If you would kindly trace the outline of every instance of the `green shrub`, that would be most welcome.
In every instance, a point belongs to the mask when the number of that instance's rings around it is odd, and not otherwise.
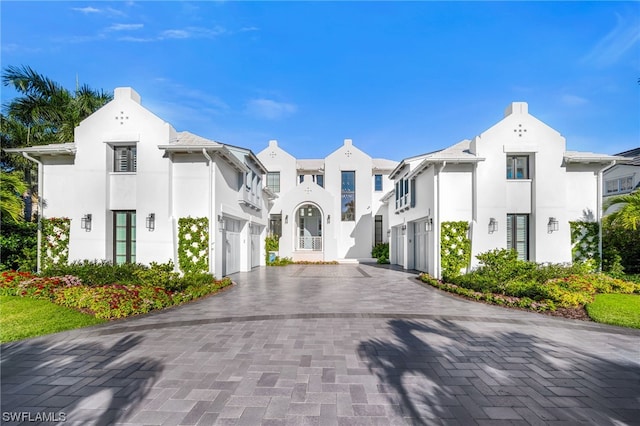
[[[95,285],[97,286],[116,283],[137,284],[142,283],[136,274],[136,271],[147,269],[147,267],[141,264],[131,263],[117,264],[104,260],[84,260],[82,261],[75,261],[67,265],[54,265],[49,267],[42,272],[42,276],[54,276],[73,275],[81,279],[85,285]]]
[[[140,283],[163,288],[170,291],[180,291],[183,287],[183,283],[178,272],[175,272],[175,265],[171,260],[166,263],[159,264],[155,262],[151,262],[149,267],[142,267],[133,271],[133,275],[137,278]]]
[[[476,255],[480,263],[477,273],[491,278],[499,283],[504,283],[511,279],[530,276],[536,268],[537,264],[518,259],[518,255],[516,251],[511,249],[497,249]]]
[[[274,234],[269,234],[265,239],[265,250],[266,264],[270,266],[273,262],[270,261],[270,252],[278,252],[279,248],[279,237]]]
[[[0,270],[8,270],[35,271],[37,264],[37,223],[22,222],[14,223],[3,219],[0,230]]]
[[[389,264],[389,243],[381,243],[374,246],[371,253],[372,257],[377,259],[377,263],[382,264]]]

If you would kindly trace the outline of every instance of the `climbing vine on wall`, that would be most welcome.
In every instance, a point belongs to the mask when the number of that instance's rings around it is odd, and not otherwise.
[[[185,273],[208,272],[209,221],[207,217],[195,218],[187,217],[178,219],[178,259],[180,269]]]
[[[570,222],[572,250],[572,258],[574,262],[592,262],[594,265],[594,269],[598,267],[600,261],[599,250],[599,224],[596,222],[575,221]]]
[[[462,268],[466,268],[469,264],[471,251],[471,242],[468,236],[469,227],[469,223],[464,221],[441,222],[441,265],[443,277],[453,277],[459,275]]]
[[[42,230],[41,247],[41,269],[45,269],[51,266],[59,264],[68,264],[69,249],[70,229],[71,219],[64,217],[62,218],[42,218],[41,223]]]

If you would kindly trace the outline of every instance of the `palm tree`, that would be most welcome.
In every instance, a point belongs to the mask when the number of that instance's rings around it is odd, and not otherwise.
[[[615,196],[605,201],[603,208],[606,211],[615,206],[619,206],[616,210],[604,217],[611,224],[620,226],[624,229],[636,231],[640,226],[640,189],[636,189],[633,193]]]
[[[20,222],[23,217],[23,209],[22,194],[27,190],[27,186],[23,181],[18,172],[14,172],[10,173],[4,173],[0,174],[0,180],[1,184],[0,191],[0,213],[3,219],[15,222],[15,223]]]
[[[112,94],[99,90],[94,90],[86,85],[78,86],[73,93],[47,77],[38,73],[28,66],[17,67],[9,66],[3,71],[2,80],[4,86],[10,86],[23,95],[9,102],[6,108],[6,116],[21,123],[27,128],[27,139],[23,140],[23,144],[28,146],[34,144],[64,142],[72,142],[75,128],[80,122],[112,99]]]

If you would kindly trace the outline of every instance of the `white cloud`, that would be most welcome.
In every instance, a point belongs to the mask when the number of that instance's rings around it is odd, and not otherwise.
[[[187,27],[183,29],[171,29],[163,31],[160,35],[159,39],[177,39],[200,38],[213,38],[221,35],[227,32],[223,27],[217,26],[213,28],[193,27]]]
[[[247,102],[246,112],[256,117],[264,119],[273,120],[280,119],[294,114],[297,110],[297,106],[293,104],[275,101],[270,99],[263,99],[253,99]]]
[[[598,66],[605,66],[610,65],[618,61],[625,53],[633,48],[640,40],[640,18],[633,16],[626,18],[620,15],[616,15],[616,25],[610,32],[600,39],[585,57],[583,57],[583,62],[592,63]]]
[[[145,24],[114,24],[107,28],[108,31],[125,31],[138,30],[143,28]]]
[[[76,8],[72,8],[72,10],[80,12],[85,14],[98,13],[102,13],[102,10],[100,9],[95,8],[88,6],[90,7]]]
[[[575,95],[569,94],[565,94],[561,95],[561,102],[566,105],[571,106],[577,106],[584,105],[588,103],[589,103],[588,99]]]

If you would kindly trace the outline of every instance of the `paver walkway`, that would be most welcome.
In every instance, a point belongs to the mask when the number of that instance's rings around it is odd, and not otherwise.
[[[2,345],[2,424],[32,424],[31,420],[47,420],[63,424],[210,425],[416,425],[587,424],[607,425],[640,424],[640,331],[544,316],[464,301],[419,284],[414,274],[370,265],[305,266],[294,265],[281,268],[262,268],[232,276],[237,285],[224,293],[184,306],[138,318]]]

